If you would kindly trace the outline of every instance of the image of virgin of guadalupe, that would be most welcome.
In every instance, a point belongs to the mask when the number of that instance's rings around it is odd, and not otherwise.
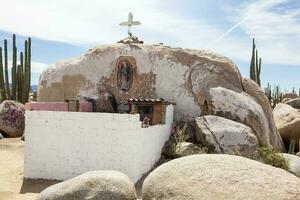
[[[120,64],[118,76],[118,86],[119,88],[122,92],[126,92],[130,89],[132,81],[132,74],[131,69],[127,62],[125,61],[121,61]]]

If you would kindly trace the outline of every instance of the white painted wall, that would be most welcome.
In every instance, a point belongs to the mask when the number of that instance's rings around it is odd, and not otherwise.
[[[142,176],[150,170],[160,157],[162,147],[169,137],[171,126],[173,119],[173,105],[167,106],[167,124],[163,125],[158,125],[147,128],[141,128],[141,123],[139,120],[139,115],[124,114],[102,113],[66,112],[40,111],[26,111],[26,125],[25,132],[26,136],[25,145],[25,159],[24,174],[25,178],[36,178],[65,180],[91,170],[102,170],[107,169],[120,171],[128,175],[132,181],[137,182]]]

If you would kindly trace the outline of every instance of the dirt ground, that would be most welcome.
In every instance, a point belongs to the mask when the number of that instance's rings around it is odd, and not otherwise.
[[[34,200],[41,191],[47,187],[53,184],[57,183],[57,181],[43,180],[23,180],[24,162],[24,142],[19,138],[5,138],[0,140],[0,200]]]
[[[42,190],[54,184],[60,181],[46,180],[42,179],[38,180],[23,179],[24,165],[24,142],[19,138],[5,138],[0,140],[0,200],[34,200]],[[137,194],[139,199],[141,198],[141,193],[142,183],[144,179],[147,175],[145,175],[136,185]]]

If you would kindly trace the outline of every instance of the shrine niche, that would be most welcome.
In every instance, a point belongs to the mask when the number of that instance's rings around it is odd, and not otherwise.
[[[122,57],[118,60],[117,65],[117,88],[122,92],[128,92],[130,89],[132,85],[134,76],[134,70],[132,62],[130,62],[129,58],[125,57]]]

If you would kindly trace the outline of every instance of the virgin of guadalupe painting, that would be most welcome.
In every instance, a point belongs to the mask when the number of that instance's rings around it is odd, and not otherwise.
[[[118,64],[117,84],[118,89],[123,92],[127,92],[131,87],[133,78],[133,71],[131,63],[126,59],[122,59]]]

